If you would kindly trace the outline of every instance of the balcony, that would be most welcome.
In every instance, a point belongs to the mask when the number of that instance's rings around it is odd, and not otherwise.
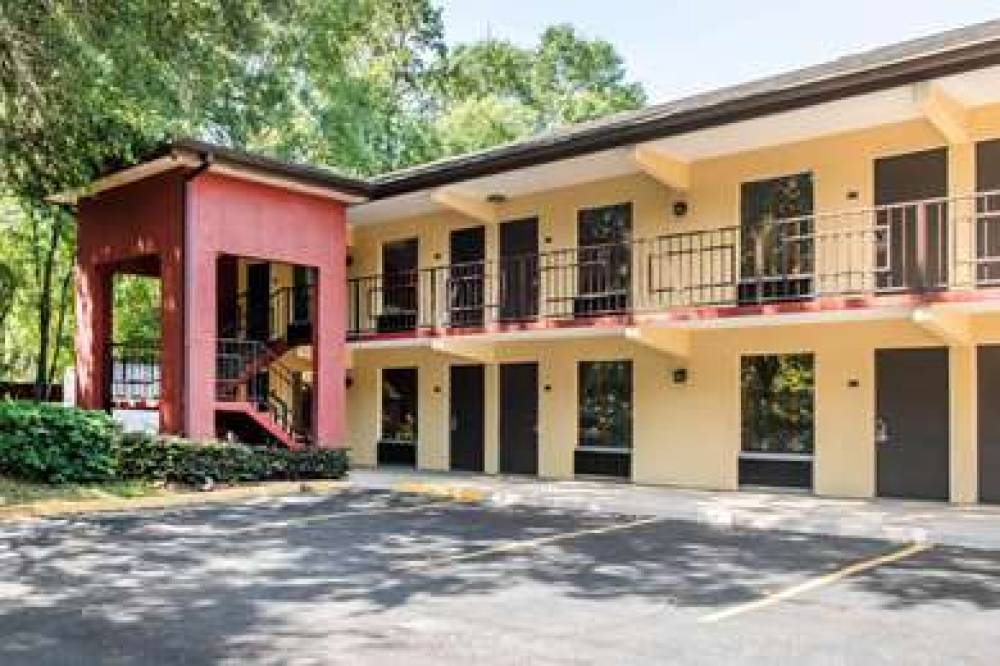
[[[677,315],[711,307],[725,313],[760,312],[765,305],[802,304],[829,297],[858,298],[870,306],[903,294],[932,298],[948,292],[969,291],[1000,286],[1000,191],[965,196],[920,201],[768,221],[745,233],[736,225],[690,231],[608,245],[571,248],[481,262],[430,267],[403,273],[357,277],[348,280],[348,338],[353,341],[389,337],[503,330],[549,322],[586,325],[609,317],[626,318],[661,313]]]

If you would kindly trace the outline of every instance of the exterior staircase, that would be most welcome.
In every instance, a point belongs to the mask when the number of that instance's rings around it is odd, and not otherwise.
[[[238,420],[238,429],[246,433],[250,425],[255,439],[261,436],[290,448],[301,448],[311,443],[310,428],[299,419],[300,410],[288,402],[296,399],[297,388],[292,371],[280,362],[286,353],[302,345],[312,343],[312,321],[295,321],[291,316],[293,299],[302,296],[293,289],[285,288],[272,293],[267,306],[267,331],[256,330],[251,336],[247,329],[247,308],[251,307],[244,293],[238,299],[233,323],[218,341],[216,371],[216,412],[225,415],[229,421]]]
[[[216,404],[216,410],[223,413],[244,417],[267,434],[271,438],[282,445],[290,449],[302,449],[310,443],[310,436],[300,431],[293,426],[291,420],[281,415],[280,410],[274,408],[269,404],[263,409],[257,404],[246,401],[221,401]]]

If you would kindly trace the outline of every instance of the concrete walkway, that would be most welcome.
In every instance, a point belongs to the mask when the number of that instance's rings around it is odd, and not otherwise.
[[[352,484],[359,487],[433,493],[454,496],[460,499],[478,499],[496,505],[526,505],[669,518],[719,526],[755,529],[774,529],[805,533],[883,539],[900,542],[925,541],[936,544],[1000,551],[1000,506],[959,506],[940,503],[875,499],[867,500],[821,498],[802,494],[751,491],[717,492],[646,486],[600,481],[550,481],[453,473],[418,472],[410,470],[352,470],[350,477]]]

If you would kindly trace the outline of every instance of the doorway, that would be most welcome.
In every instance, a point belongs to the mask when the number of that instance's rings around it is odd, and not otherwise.
[[[485,285],[485,226],[476,227],[452,231],[450,237],[450,264],[448,270],[449,323],[453,327],[482,327],[484,323]]]
[[[876,379],[876,412],[875,435],[877,478],[877,494],[882,497],[935,500],[947,500],[949,496],[949,359],[947,348],[877,350],[875,359]]]
[[[450,367],[450,466],[452,470],[460,471],[483,472],[485,459],[485,369],[483,365],[464,365]]]
[[[499,320],[516,321],[534,319],[539,313],[539,268],[538,223],[537,217],[503,223],[499,227]]]
[[[534,363],[515,363],[499,365],[499,472],[507,474],[538,475],[538,366]]]
[[[415,329],[417,324],[418,282],[418,241],[415,237],[383,244],[382,250],[382,261],[383,267],[381,312],[377,317],[376,328],[379,333],[387,333]]]
[[[977,349],[978,413],[978,481],[980,502],[989,503],[1000,503],[1000,346],[982,346]]]
[[[270,338],[270,299],[271,277],[270,263],[265,262],[249,264],[247,270],[247,282],[245,322],[247,339],[267,342]]]
[[[941,289],[947,287],[948,242],[947,202],[942,200],[947,194],[947,148],[941,148],[875,160],[875,203],[879,208],[876,214],[876,286],[883,291],[900,291]]]

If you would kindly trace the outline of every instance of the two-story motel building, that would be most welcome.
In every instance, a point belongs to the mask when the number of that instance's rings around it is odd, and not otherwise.
[[[78,397],[85,407],[156,407],[163,431],[304,445],[349,446],[354,465],[396,465],[564,479],[590,475],[718,490],[758,486],[796,487],[827,496],[923,498],[964,502],[1000,502],[1000,21],[908,42],[790,73],[564,129],[531,139],[362,181],[192,141],[171,144],[142,164],[109,174],[79,198]],[[111,339],[110,281],[123,272],[161,278],[162,337],[146,350]]]

